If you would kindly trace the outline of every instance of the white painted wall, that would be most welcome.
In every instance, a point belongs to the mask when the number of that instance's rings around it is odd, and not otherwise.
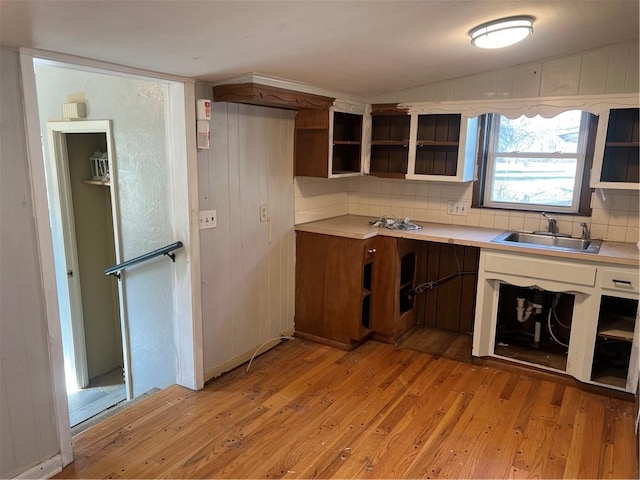
[[[212,110],[211,129],[211,149],[198,151],[199,210],[217,209],[218,228],[201,231],[202,303],[205,380],[245,362],[262,343],[281,334],[290,334],[293,330],[294,300],[294,235],[293,146],[294,112],[285,110],[227,103],[215,103]],[[211,86],[197,86],[196,97],[211,98]],[[268,206],[270,222],[260,222],[259,207],[262,203]]]
[[[87,119],[112,119],[116,161],[121,225],[121,250],[124,261],[175,241],[171,220],[169,164],[166,153],[164,113],[164,84],[114,75],[109,75],[49,65],[39,64],[35,67],[39,110],[42,131],[46,131],[46,121],[61,119],[61,105],[69,99],[84,100],[87,105]],[[174,265],[163,256],[124,272],[123,281],[125,293],[125,311],[128,324],[134,397],[156,387],[162,387],[175,383],[177,366],[173,319],[173,299]]]
[[[0,291],[0,478],[10,478],[59,453],[60,448],[56,424],[51,365],[49,355],[44,296],[37,244],[32,197],[30,186],[19,70],[18,53],[1,47],[0,52]]]
[[[366,176],[335,180],[296,178],[296,224],[346,213],[371,216],[389,215],[410,218],[421,221],[478,226],[501,229],[526,230],[543,230],[546,225],[539,214],[472,208],[468,216],[451,216],[446,213],[448,201],[471,201],[472,183],[458,184],[387,179]],[[370,99],[371,103],[382,103],[488,99],[495,98],[609,94],[638,92],[638,42],[631,42],[584,53],[423,86]],[[558,215],[559,231],[580,235],[580,222],[587,222],[593,237],[614,241],[637,242],[639,238],[639,204],[638,191],[604,191],[604,197],[595,191],[592,198],[593,216]]]

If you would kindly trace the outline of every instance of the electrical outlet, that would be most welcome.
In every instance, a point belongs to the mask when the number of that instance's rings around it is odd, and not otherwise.
[[[260,222],[264,222],[268,221],[268,212],[267,205],[265,204],[261,204],[259,208]]]
[[[203,211],[199,212],[199,227],[201,230],[204,229],[217,228],[217,217],[216,210],[210,210],[208,211]]]
[[[460,215],[467,216],[469,207],[469,202],[462,201],[460,202],[454,202],[450,201],[447,205],[447,213],[451,215]]]

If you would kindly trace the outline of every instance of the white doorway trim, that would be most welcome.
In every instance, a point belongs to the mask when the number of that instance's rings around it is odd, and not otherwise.
[[[34,208],[37,240],[42,274],[42,283],[45,300],[45,309],[49,338],[49,353],[51,361],[54,400],[62,466],[72,463],[73,456],[67,398],[62,344],[54,261],[52,236],[49,224],[49,220],[45,166],[38,113],[36,83],[32,56],[21,54],[20,58],[23,87],[23,97],[25,117],[28,158]]]
[[[71,463],[73,456],[67,400],[52,240],[49,218],[44,159],[38,108],[34,64],[35,59],[68,64],[71,68],[92,70],[115,75],[137,76],[170,84],[171,105],[167,111],[168,135],[169,163],[172,174],[178,172],[181,176],[171,184],[172,204],[172,220],[176,233],[184,234],[185,254],[176,256],[176,263],[181,262],[180,267],[175,269],[174,297],[180,296],[180,303],[175,305],[174,320],[177,348],[177,382],[190,388],[198,389],[204,386],[203,364],[199,236],[197,217],[198,213],[195,130],[194,80],[149,72],[61,54],[30,49],[20,49],[20,56],[29,168],[35,215],[36,230],[49,337],[54,399],[62,465]],[[126,299],[121,297],[121,305],[125,305]],[[121,288],[122,294],[126,295],[126,288]]]
[[[195,85],[171,82],[165,86],[165,123],[167,154],[169,160],[172,221],[175,238],[181,239],[189,256],[176,256],[173,292],[174,318],[174,331],[177,355],[179,360],[176,371],[176,383],[197,390],[204,388],[204,381],[201,290],[200,239],[198,213],[198,204],[197,151],[195,145]],[[185,134],[176,135],[178,131]]]

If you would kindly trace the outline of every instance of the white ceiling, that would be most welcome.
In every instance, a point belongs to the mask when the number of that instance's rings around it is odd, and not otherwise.
[[[638,39],[639,0],[483,0],[241,1],[67,0],[52,1],[0,0],[0,43],[5,46],[35,48],[80,56],[128,66],[215,82],[251,72],[292,80],[341,92],[362,95],[382,94],[438,81],[497,69]],[[471,46],[467,32],[476,25],[497,18],[528,13],[535,17],[534,34],[521,43],[503,50],[482,50]]]

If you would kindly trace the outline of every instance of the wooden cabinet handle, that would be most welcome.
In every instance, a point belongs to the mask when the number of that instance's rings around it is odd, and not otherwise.
[[[370,254],[374,254],[376,253],[376,249],[374,248],[370,249],[368,249],[368,253]]]

